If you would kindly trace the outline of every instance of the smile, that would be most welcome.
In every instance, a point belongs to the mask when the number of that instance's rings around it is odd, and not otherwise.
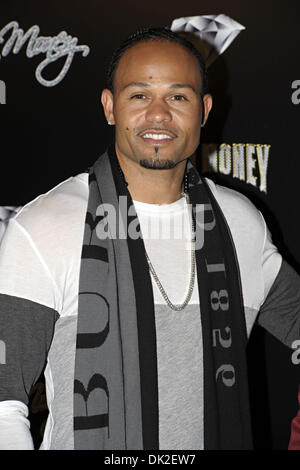
[[[143,134],[139,136],[146,142],[150,144],[156,144],[156,145],[169,143],[170,141],[174,140],[175,136],[162,132],[146,132]]]
[[[142,138],[146,139],[145,138],[157,140],[162,140],[166,139],[170,140],[173,138],[166,134],[157,134],[147,133],[142,136]]]

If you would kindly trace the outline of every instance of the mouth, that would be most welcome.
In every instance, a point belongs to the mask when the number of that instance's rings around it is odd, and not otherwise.
[[[143,141],[151,145],[164,145],[169,143],[173,141],[176,137],[174,134],[168,131],[163,130],[159,131],[151,130],[147,130],[138,135],[140,136],[139,137],[143,139]]]

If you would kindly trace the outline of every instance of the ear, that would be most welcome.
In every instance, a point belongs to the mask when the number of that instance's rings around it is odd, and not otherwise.
[[[213,102],[211,94],[205,94],[202,99],[203,104],[202,125],[203,126],[204,126],[207,120],[212,107]]]
[[[111,91],[105,88],[102,92],[101,97],[101,101],[104,111],[105,116],[107,121],[109,121],[113,124],[115,124],[113,110],[113,95]]]

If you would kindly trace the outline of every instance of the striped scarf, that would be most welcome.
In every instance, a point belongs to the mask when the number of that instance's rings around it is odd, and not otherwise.
[[[74,389],[74,449],[139,450],[159,450],[159,430],[157,358],[154,304],[151,280],[142,237],[135,239],[126,236],[130,223],[137,217],[131,197],[118,170],[117,157],[111,146],[89,170],[89,194],[81,261]],[[188,180],[188,190],[196,232],[204,234],[204,243],[196,248],[196,269],[198,280],[203,343],[204,395],[204,449],[251,449],[252,443],[248,394],[246,355],[247,338],[238,264],[234,245],[225,219],[205,180],[201,178],[193,164],[188,159],[186,169]],[[114,208],[115,218],[108,217],[108,211]]]

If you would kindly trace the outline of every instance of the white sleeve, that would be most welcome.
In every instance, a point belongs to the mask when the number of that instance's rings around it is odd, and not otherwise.
[[[30,424],[27,418],[28,414],[28,408],[24,403],[14,400],[9,400],[0,402],[0,450],[34,450],[33,442],[30,430]]]
[[[30,391],[38,379],[45,365],[48,353],[53,337],[55,324],[58,314],[50,304],[54,305],[55,291],[52,279],[47,271],[47,267],[40,256],[34,242],[22,226],[12,218],[9,222],[0,246],[0,449],[29,449],[33,448],[29,422],[27,418]]]

